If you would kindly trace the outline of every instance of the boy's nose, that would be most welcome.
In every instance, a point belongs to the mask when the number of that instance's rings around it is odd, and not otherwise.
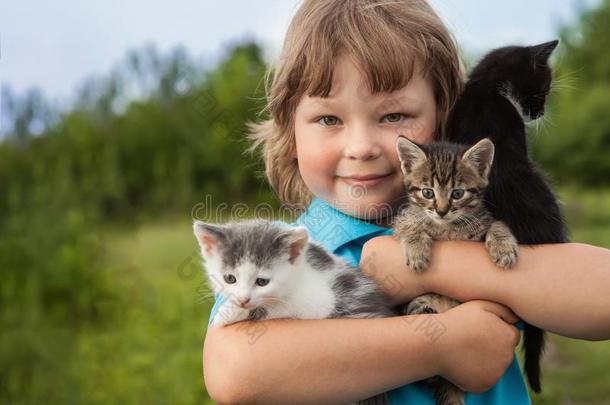
[[[381,154],[381,148],[377,141],[376,142],[375,134],[364,129],[356,129],[352,131],[346,139],[345,152],[346,157],[361,160],[368,160],[373,159]]]

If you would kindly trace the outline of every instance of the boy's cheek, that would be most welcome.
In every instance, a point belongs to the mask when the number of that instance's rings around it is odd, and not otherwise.
[[[326,189],[332,186],[333,177],[331,168],[325,167],[325,162],[321,159],[315,159],[315,157],[304,157],[300,154],[298,161],[299,170],[301,177],[310,191],[317,195],[319,195]]]

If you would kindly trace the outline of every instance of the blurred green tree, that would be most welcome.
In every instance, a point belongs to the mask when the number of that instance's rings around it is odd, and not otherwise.
[[[559,63],[556,69],[554,86],[557,91],[551,97],[547,121],[539,136],[534,138],[533,146],[535,158],[548,170],[557,184],[573,184],[580,187],[605,186],[610,185],[610,118],[609,110],[610,102],[610,55],[607,50],[607,43],[610,36],[610,0],[603,0],[597,8],[583,11],[577,23],[563,28],[560,35],[561,40],[556,59]]]

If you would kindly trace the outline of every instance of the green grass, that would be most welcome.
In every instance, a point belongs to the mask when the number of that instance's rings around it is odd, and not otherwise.
[[[610,404],[610,341],[592,342],[572,339],[550,334],[550,344],[545,358],[544,373],[544,387],[542,395],[533,397],[534,404],[574,404],[603,405]],[[572,241],[592,244],[610,249],[610,190],[593,190],[561,189],[558,194],[563,203],[563,208],[567,217]]]
[[[137,228],[106,229],[103,233],[107,249],[106,266],[113,271],[124,296],[122,301],[108,305],[122,305],[120,318],[104,331],[84,331],[78,350],[82,358],[79,364],[87,364],[87,368],[78,370],[88,384],[89,402],[154,403],[204,403],[210,399],[202,386],[202,370],[201,361],[202,343],[212,302],[209,298],[202,300],[202,274],[189,220],[172,218]],[[607,381],[610,370],[610,342],[593,342],[573,340],[553,335],[545,365],[544,394],[533,398],[535,404],[610,404],[610,385]],[[610,248],[610,192],[582,192],[564,189],[561,193],[570,221],[573,240]]]
[[[592,342],[575,340],[551,334],[550,346],[544,364],[544,387],[542,395],[538,397],[534,396],[534,404],[574,404],[603,405],[610,404],[610,384],[608,384],[608,378],[610,371],[610,342],[606,341],[600,342]]]
[[[181,403],[211,403],[203,386],[201,357],[202,345],[211,304],[209,300],[202,302],[200,290],[203,279],[197,256],[193,255],[196,244],[188,221],[158,223],[135,229],[105,232],[107,254],[105,266],[113,272],[123,296],[122,301],[110,303],[121,315],[105,330],[83,331],[78,349],[79,367],[75,372],[82,376],[88,403],[149,403],[154,404]]]
[[[563,203],[563,208],[568,220],[571,236],[573,241],[593,244],[600,247],[610,248],[610,190],[591,190],[563,189],[559,191],[559,197]]]

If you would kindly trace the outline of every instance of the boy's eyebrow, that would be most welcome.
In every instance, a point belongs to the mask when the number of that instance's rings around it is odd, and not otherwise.
[[[371,104],[376,110],[380,109],[384,109],[406,107],[416,107],[420,104],[419,99],[405,95],[399,96],[386,96],[377,102],[371,100]],[[320,106],[326,108],[333,108],[338,103],[331,98],[311,97],[310,99],[312,104]]]
[[[395,108],[416,108],[420,106],[421,102],[418,98],[411,97],[406,95],[397,96],[389,96],[379,101],[375,108],[377,110],[383,110]]]

